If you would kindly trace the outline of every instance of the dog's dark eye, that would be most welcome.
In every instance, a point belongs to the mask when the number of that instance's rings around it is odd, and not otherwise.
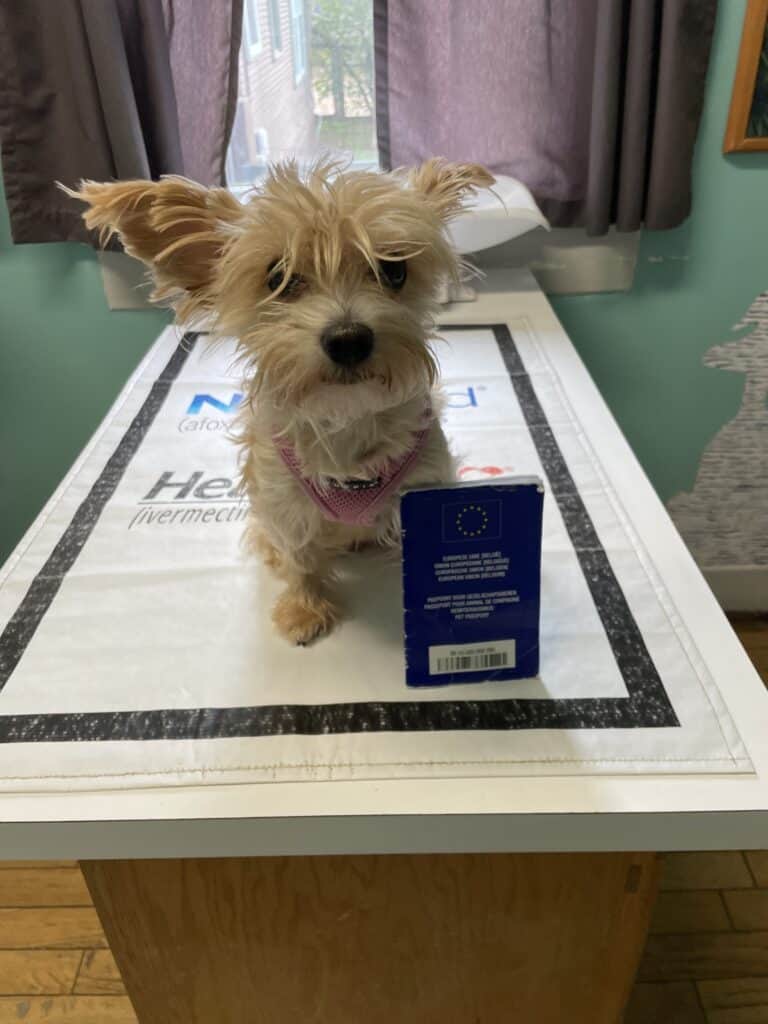
[[[392,259],[394,260],[380,260],[378,265],[381,278],[388,287],[395,291],[399,291],[404,286],[407,276],[407,264],[405,260]]]
[[[301,291],[305,283],[305,279],[301,275],[293,274],[284,285],[285,277],[284,270],[279,261],[275,261],[268,266],[267,277],[267,285],[270,291],[274,292],[280,289],[280,298],[292,298],[297,296]]]

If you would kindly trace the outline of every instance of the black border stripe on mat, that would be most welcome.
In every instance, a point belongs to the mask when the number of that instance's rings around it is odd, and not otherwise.
[[[524,417],[574,549],[622,676],[630,698],[640,701],[648,712],[652,709],[670,724],[679,724],[638,625],[632,613],[544,412],[508,327],[495,324],[492,328]]]
[[[141,444],[197,339],[198,333],[186,333],[161,373],[153,384],[147,397],[51,554],[33,581],[21,603],[0,636],[0,692],[8,681],[56,595],[64,579],[82,550],[108,501],[112,496],[133,457]]]
[[[441,328],[492,330],[549,482],[549,488],[561,512],[629,695],[617,698],[467,700],[365,702],[313,705],[279,705],[225,708],[167,709],[108,712],[0,715],[0,743],[213,739],[285,735],[407,731],[642,728],[679,727],[679,722],[572,477],[506,324],[469,325]],[[0,659],[12,653],[16,664],[100,514],[166,396],[196,339],[185,348],[186,335],[98,480],[104,478],[109,466],[119,467],[114,483],[81,505],[58,545],[27,594],[40,582],[39,598],[46,598],[45,577],[53,572],[53,589],[44,604],[25,598],[12,621],[17,623],[16,632],[5,631],[0,638]],[[32,617],[32,629],[24,624],[22,609]]]

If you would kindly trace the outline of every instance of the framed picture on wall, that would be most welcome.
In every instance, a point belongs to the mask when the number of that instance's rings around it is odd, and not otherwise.
[[[740,48],[723,148],[724,153],[744,151],[768,150],[768,0],[748,0]]]

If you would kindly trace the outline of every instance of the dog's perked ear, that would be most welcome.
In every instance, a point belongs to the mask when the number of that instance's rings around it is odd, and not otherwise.
[[[465,200],[479,189],[491,186],[495,180],[491,173],[481,165],[465,163],[451,163],[440,157],[428,160],[410,172],[408,179],[410,186],[423,193],[427,200],[444,220],[449,220],[460,212]]]
[[[243,215],[243,208],[236,198],[223,188],[206,188],[181,177],[167,177],[156,182],[141,180],[106,183],[82,181],[78,190],[63,189],[70,195],[89,205],[82,217],[89,228],[99,230],[102,243],[114,234],[119,236],[127,252],[152,267],[161,295],[177,291],[192,293],[201,291],[210,283],[215,265],[228,243],[237,233],[237,224]]]

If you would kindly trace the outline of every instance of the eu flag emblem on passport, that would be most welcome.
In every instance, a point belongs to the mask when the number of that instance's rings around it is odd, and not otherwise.
[[[400,504],[403,530],[403,583],[405,628],[406,680],[409,687],[523,678],[537,675],[539,664],[539,623],[543,488],[538,478],[499,478],[490,483],[471,483],[413,490],[404,495]]]
[[[500,537],[501,525],[501,502],[497,500],[484,500],[445,504],[443,508],[443,541],[451,543],[475,539],[495,539]]]

